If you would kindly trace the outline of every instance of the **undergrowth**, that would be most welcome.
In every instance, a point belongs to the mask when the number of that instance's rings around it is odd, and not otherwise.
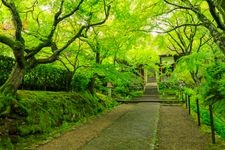
[[[221,136],[224,140],[225,138],[225,119],[223,115],[221,114],[225,112],[224,111],[223,109],[218,109],[218,108],[218,107],[223,108],[225,107],[225,103],[223,102],[219,103],[221,104],[216,104],[214,105],[214,122],[215,130],[219,136]],[[210,126],[210,117],[208,108],[205,104],[204,106],[201,102],[200,109],[201,122],[209,126]],[[197,112],[197,109],[195,101],[191,101],[191,109],[195,112]],[[217,108],[216,110],[215,108]]]
[[[113,107],[118,104],[114,100],[110,99],[104,95],[100,94],[92,95],[86,92],[80,93],[57,92],[35,91],[18,91],[18,102],[26,109],[27,115],[26,117],[14,117],[2,119],[1,122],[4,122],[8,120],[9,124],[0,124],[0,132],[7,132],[3,129],[8,128],[7,135],[8,133],[9,138],[4,138],[6,141],[0,140],[0,149],[4,148],[11,149],[16,145],[18,147],[24,147],[29,140],[32,139],[34,140],[41,137],[43,139],[50,135],[54,133],[56,129],[64,129],[71,125],[91,116],[93,116]]]

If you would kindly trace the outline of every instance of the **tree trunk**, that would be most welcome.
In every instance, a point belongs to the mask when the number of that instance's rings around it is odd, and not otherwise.
[[[95,82],[96,79],[95,74],[90,80],[88,84],[87,89],[93,96],[95,92],[95,90],[94,92]]]
[[[5,96],[15,96],[16,93],[22,82],[23,77],[25,73],[25,68],[21,68],[19,65],[15,65],[15,67],[12,71],[9,77],[5,83],[0,87],[0,94],[4,95]]]
[[[197,15],[198,19],[202,22],[204,27],[208,29],[210,33],[214,40],[214,41],[218,46],[223,54],[225,55],[225,36],[223,34],[224,34],[224,30],[223,33],[220,32],[220,28],[219,30],[218,27],[213,24],[206,16],[202,14],[200,10],[198,8],[190,7],[192,8],[194,13]]]
[[[93,95],[94,95],[95,91],[94,92],[95,87],[95,83],[97,75],[98,74],[94,74],[92,78],[90,80],[88,84],[88,87],[87,88],[89,92]],[[96,65],[97,64],[101,64],[101,57],[99,56],[101,56],[99,51],[97,51],[96,53],[95,60]]]

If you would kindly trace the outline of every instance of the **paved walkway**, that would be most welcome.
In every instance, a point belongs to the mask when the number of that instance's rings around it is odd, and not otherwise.
[[[159,117],[159,113],[160,103],[134,103],[132,104],[123,104],[118,107],[111,112],[96,119],[70,132],[69,132],[54,140],[53,141],[39,147],[38,149],[43,150],[73,150],[77,149],[82,150],[129,150],[127,149],[136,150],[153,150],[156,141],[157,127]],[[146,88],[148,88],[152,85],[150,85]],[[148,98],[148,96],[142,98]]]
[[[80,146],[80,150],[129,150],[127,149],[136,150],[154,150],[155,147],[157,127],[159,115],[159,111],[160,105],[159,103],[139,103],[135,104],[126,104],[133,107],[129,111],[119,118],[111,125],[103,130],[99,135],[99,136],[90,141],[86,144],[81,147]],[[149,100],[158,99],[156,86],[151,84],[146,85],[145,95],[147,96],[136,99],[137,100]]]
[[[155,145],[156,137],[157,125],[159,114],[159,104],[148,104],[141,103],[137,104],[128,104],[131,105],[135,105],[131,110],[122,116],[111,125],[102,131],[99,135],[99,136],[90,141],[79,149],[84,150],[129,150],[127,149],[136,150],[153,150]]]
[[[181,107],[182,106],[170,105],[161,105],[160,110],[160,117],[158,127],[158,149],[161,150],[212,150],[213,148],[214,147],[210,146],[211,141],[210,138],[210,134],[205,133],[201,132],[199,127],[198,127],[196,122],[194,122],[192,118],[188,115],[188,111]]]
[[[213,149],[213,147],[209,145],[210,141],[210,135],[201,133],[198,127],[187,113],[187,111],[178,105],[161,105],[158,103],[149,103],[141,102],[143,100],[148,101],[157,101],[159,98],[155,84],[148,84],[144,96],[136,99],[139,103],[122,104],[111,111],[65,134],[44,145],[38,147],[39,150],[115,150],[152,150],[156,149],[163,150],[202,150]]]
[[[153,104],[139,103],[137,104],[123,104],[119,106],[112,111],[90,122],[79,127],[72,131],[68,132],[54,140],[48,143],[43,145],[38,148],[40,150],[74,150],[78,149],[83,150],[129,150],[127,149],[136,150],[153,150],[156,139],[157,124],[159,116],[159,104]]]

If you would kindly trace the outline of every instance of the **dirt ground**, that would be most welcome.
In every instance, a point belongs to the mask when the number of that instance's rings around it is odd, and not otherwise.
[[[209,143],[211,143],[210,134],[204,133],[201,132],[199,127],[197,125],[188,114],[186,110],[180,106],[165,105],[161,105],[160,110],[160,118],[158,124],[158,149],[161,150],[206,150],[211,149]]]

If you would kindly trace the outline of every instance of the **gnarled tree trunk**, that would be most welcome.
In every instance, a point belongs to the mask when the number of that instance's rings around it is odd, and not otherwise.
[[[20,65],[16,64],[10,75],[8,79],[0,88],[0,117],[5,116],[7,116],[13,113],[15,107],[17,107],[17,109],[21,109],[23,112],[27,112],[26,111],[23,106],[18,103],[15,97],[17,91],[20,85],[21,85],[22,79],[25,73],[25,68],[20,67],[18,66]]]
[[[22,79],[25,73],[25,68],[21,67],[20,66],[16,64],[9,77],[5,83],[0,87],[0,94],[6,96],[14,96],[16,93],[22,82]]]

